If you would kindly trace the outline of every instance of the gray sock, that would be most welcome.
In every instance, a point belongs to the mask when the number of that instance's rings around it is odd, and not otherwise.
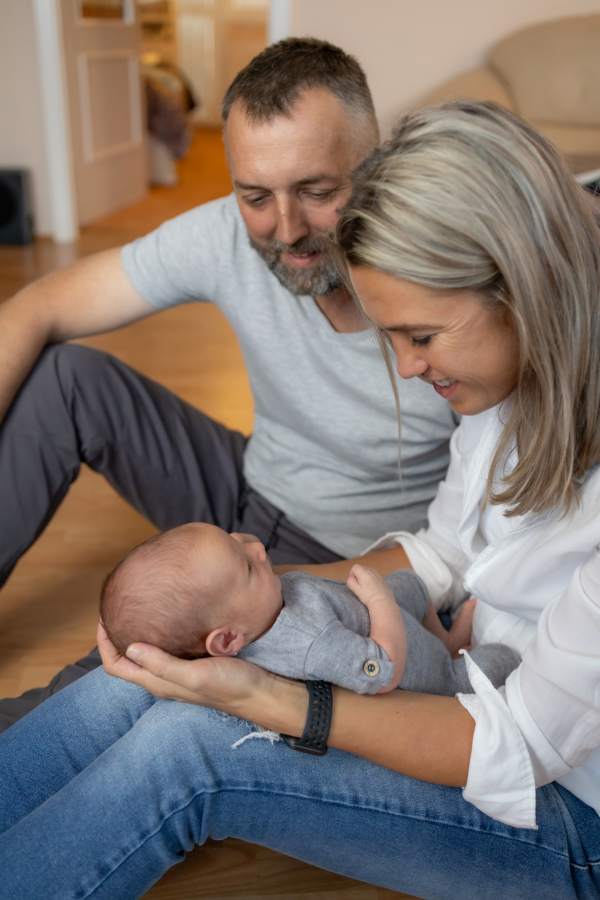
[[[516,652],[506,645],[499,643],[490,643],[481,645],[469,652],[471,658],[485,674],[495,688],[502,686],[510,674],[520,663],[520,659]],[[473,693],[473,688],[468,677],[466,667],[466,661],[464,657],[452,661],[457,681],[461,685],[457,690],[463,693]]]
[[[399,686],[401,689],[439,695],[452,696],[458,692],[465,693],[474,693],[466,669],[465,658],[453,659],[443,643],[420,624],[410,613],[402,610],[402,616],[407,636],[407,656],[404,674]],[[518,655],[506,645],[496,643],[482,645],[469,652],[471,657],[496,688],[504,684],[508,675],[521,663]]]

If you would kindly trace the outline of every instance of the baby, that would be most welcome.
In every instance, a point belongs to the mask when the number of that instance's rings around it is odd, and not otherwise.
[[[297,679],[326,680],[361,693],[382,693],[397,688],[451,696],[458,692],[472,692],[464,659],[452,657],[469,643],[474,600],[467,603],[449,632],[443,628],[420,578],[408,570],[400,570],[382,580],[374,570],[355,564],[346,583],[298,572],[275,576],[263,545],[252,535],[230,534],[210,524],[190,523],[157,535],[130,552],[109,575],[102,589],[100,614],[109,638],[122,654],[132,642],[147,642],[183,658],[236,655],[278,674]],[[487,644],[473,650],[471,656],[497,688],[520,662],[515,653],[503,644]]]

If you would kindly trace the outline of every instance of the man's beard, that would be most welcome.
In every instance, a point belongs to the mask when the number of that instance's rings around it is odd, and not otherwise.
[[[274,238],[266,248],[249,236],[250,244],[265,262],[269,269],[277,278],[283,287],[294,295],[322,296],[331,293],[342,285],[342,281],[333,263],[322,257],[316,265],[306,268],[288,268],[282,260],[282,253],[287,252],[299,254],[304,254],[318,252],[323,253],[328,239],[324,237],[311,239],[307,238],[300,239],[292,245],[287,245]]]

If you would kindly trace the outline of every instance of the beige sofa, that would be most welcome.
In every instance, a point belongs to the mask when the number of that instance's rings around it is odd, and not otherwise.
[[[495,101],[521,115],[562,150],[574,172],[581,173],[600,168],[600,14],[556,20],[534,25],[513,34],[497,43],[488,53],[484,65],[458,76],[426,96],[422,102],[428,104],[459,97]]]

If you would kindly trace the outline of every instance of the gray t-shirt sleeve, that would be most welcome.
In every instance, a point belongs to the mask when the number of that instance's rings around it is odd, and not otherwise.
[[[129,281],[142,297],[159,310],[182,303],[197,301],[217,302],[220,286],[224,280],[220,275],[224,266],[230,267],[235,256],[235,245],[238,240],[247,241],[246,233],[240,234],[234,197],[231,196],[200,206],[164,223],[151,233],[123,247],[121,254],[122,263]]]

